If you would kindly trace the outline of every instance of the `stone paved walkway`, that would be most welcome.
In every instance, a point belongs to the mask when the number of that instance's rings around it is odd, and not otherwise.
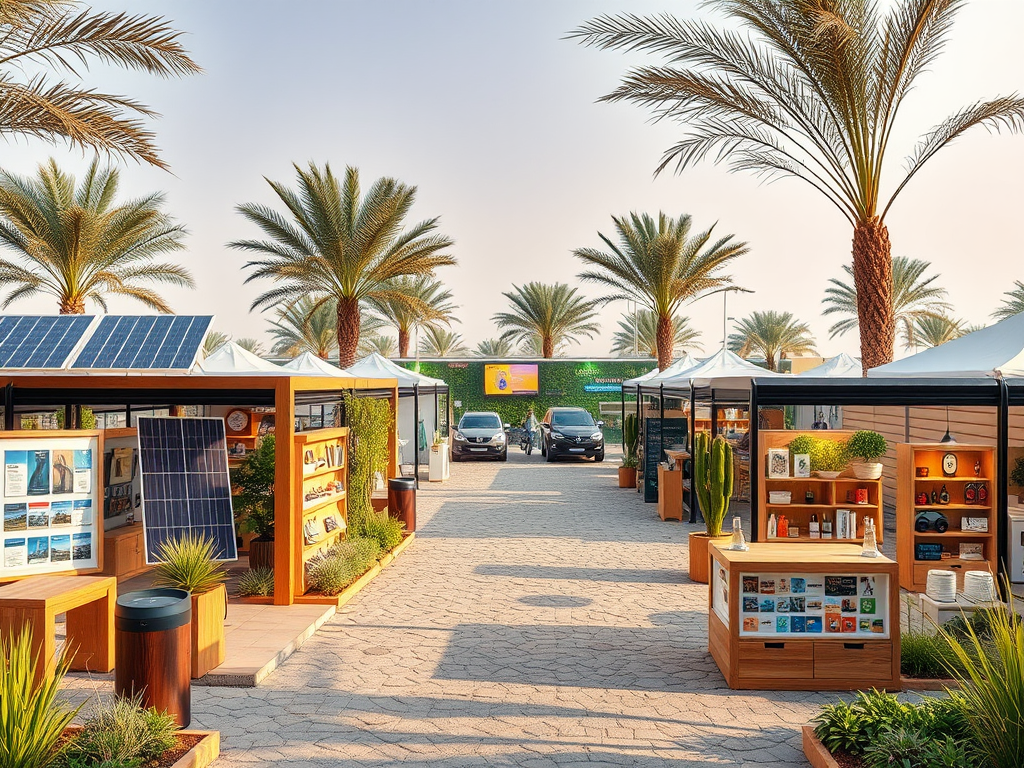
[[[194,688],[194,726],[221,729],[223,750],[218,766],[525,766],[804,766],[798,728],[836,694],[730,692],[706,650],[706,588],[688,582],[685,541],[691,526],[657,520],[654,505],[644,505],[636,493],[614,488],[616,462],[550,465],[516,452],[507,464],[455,464],[449,484],[424,486],[419,495],[418,541],[263,684],[253,689]]]

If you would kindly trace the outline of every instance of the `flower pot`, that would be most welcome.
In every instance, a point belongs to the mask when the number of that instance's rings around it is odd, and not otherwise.
[[[618,488],[636,488],[636,481],[637,471],[635,467],[618,467]]]
[[[818,470],[814,472],[819,478],[826,479],[836,479],[841,473],[841,471],[826,471]]]
[[[862,480],[876,480],[880,478],[883,470],[883,465],[878,462],[859,462],[851,464],[851,470],[856,478]]]
[[[224,624],[227,602],[226,586],[222,584],[204,593],[192,595],[192,619],[191,630],[192,652],[192,664],[191,677],[197,680],[224,662],[226,647],[224,637]]]
[[[724,541],[730,539],[730,535],[722,535],[713,537],[704,532],[691,532],[689,536],[689,577],[691,581],[699,583],[708,583],[710,570],[709,543],[713,541]]]
[[[274,539],[253,538],[249,544],[249,567],[253,569],[263,567],[274,568]]]

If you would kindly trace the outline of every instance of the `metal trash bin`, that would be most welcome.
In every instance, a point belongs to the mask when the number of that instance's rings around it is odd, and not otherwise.
[[[416,530],[416,487],[414,478],[390,478],[388,482],[388,504],[389,516],[396,518],[405,524],[406,531],[411,532]]]
[[[155,588],[127,593],[118,597],[115,606],[115,694],[129,696],[141,694],[143,707],[153,707],[172,716],[179,727],[188,727],[191,717],[191,595],[187,591],[169,588]]]

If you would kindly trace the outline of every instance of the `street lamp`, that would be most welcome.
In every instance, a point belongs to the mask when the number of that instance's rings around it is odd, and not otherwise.
[[[707,296],[716,293],[723,293],[723,335],[722,348],[725,349],[727,345],[727,323],[729,319],[735,319],[728,317],[727,310],[727,297],[729,292],[753,293],[756,291],[738,286],[728,286],[723,288],[717,289],[704,295]]]

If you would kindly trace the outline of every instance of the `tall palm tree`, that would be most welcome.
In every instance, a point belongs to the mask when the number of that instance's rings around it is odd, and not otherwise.
[[[0,134],[31,136],[53,142],[61,138],[80,148],[117,154],[166,168],[153,141],[153,135],[139,118],[155,116],[151,109],[129,97],[106,94],[66,79],[54,83],[38,70],[51,69],[78,80],[80,70],[95,61],[166,77],[194,74],[202,71],[179,42],[182,33],[171,28],[162,17],[92,12],[79,3],[60,0],[4,0],[0,5]]]
[[[244,337],[236,340],[235,343],[244,350],[256,356],[261,356],[265,354],[265,350],[262,343],[257,339],[249,337]]]
[[[634,314],[624,314],[618,323],[620,329],[613,334],[612,353],[622,356],[658,357],[657,338],[657,317],[653,311],[644,309]],[[671,318],[674,335],[672,348],[674,356],[676,350],[695,349],[703,349],[697,340],[702,333],[690,327],[688,317],[676,315]]]
[[[491,338],[478,343],[474,353],[481,357],[510,357],[513,353],[513,347],[511,341],[504,339],[495,339]]]
[[[913,324],[913,345],[908,344],[908,347],[935,347],[960,337],[967,332],[962,321],[943,315],[916,318]]]
[[[393,325],[398,333],[398,349],[399,357],[407,357],[411,335],[417,326],[427,326],[441,324],[450,325],[454,319],[453,312],[457,306],[451,303],[452,293],[445,289],[442,283],[430,275],[418,275],[412,277],[404,276],[391,281],[391,288],[396,292],[379,299],[371,298],[367,302],[387,323]],[[416,304],[410,304],[405,296],[410,296],[417,300]]]
[[[1004,293],[1004,296],[1009,297],[1003,299],[1003,304],[991,315],[998,320],[1005,319],[1014,315],[1024,312],[1024,281],[1014,281],[1014,288]]]
[[[397,344],[394,336],[373,333],[365,336],[361,336],[360,340],[359,353],[362,355],[367,355],[374,352],[386,358],[391,358],[396,356],[397,350]]]
[[[436,325],[425,326],[423,336],[420,341],[419,351],[423,355],[430,357],[450,357],[468,354],[461,335]]]
[[[6,307],[18,299],[44,293],[56,297],[61,314],[84,314],[87,299],[93,301],[106,311],[109,296],[128,296],[159,312],[171,312],[169,304],[147,283],[161,283],[174,286],[195,287],[190,273],[178,264],[156,262],[158,255],[183,249],[186,230],[161,210],[165,198],[159,193],[118,204],[119,171],[111,168],[100,168],[97,160],[93,160],[79,186],[73,176],[62,172],[52,158],[32,179],[0,171],[0,244],[14,252],[15,260],[0,259],[0,280],[11,288],[2,306]]]
[[[275,341],[271,351],[276,354],[288,357],[295,357],[307,351],[325,360],[337,354],[336,310],[333,302],[317,302],[307,296],[291,304],[276,309],[277,320],[271,322],[271,334]],[[381,319],[369,313],[361,316],[360,338],[374,334],[387,324]],[[360,348],[360,354],[369,354],[364,351]]]
[[[721,271],[732,260],[749,251],[745,243],[733,243],[731,234],[710,243],[713,226],[705,231],[691,235],[691,216],[683,214],[677,220],[660,212],[656,220],[651,215],[631,213],[628,217],[613,217],[618,243],[598,232],[610,252],[587,248],[576,249],[573,253],[592,269],[581,273],[581,279],[602,284],[613,291],[604,300],[636,300],[655,313],[657,320],[656,334],[658,366],[663,370],[671,364],[673,357],[674,335],[672,320],[683,304],[697,300],[711,291],[731,284],[731,278]]]
[[[945,289],[933,284],[939,277],[938,272],[925,279],[924,273],[931,265],[927,261],[900,256],[893,258],[893,289],[891,295],[893,316],[897,329],[901,328],[908,343],[913,337],[913,324],[918,318],[937,317],[950,310],[951,306],[945,300],[947,293]],[[840,336],[858,326],[857,296],[852,265],[843,265],[848,281],[832,277],[825,292],[823,315],[836,314],[846,316],[829,327],[830,339]]]
[[[740,319],[736,324],[737,332],[729,336],[728,345],[730,350],[745,357],[754,354],[763,356],[769,371],[777,371],[780,360],[795,354],[815,353],[814,340],[810,333],[809,326],[796,320],[792,313],[772,311],[753,311],[749,317]]]
[[[202,352],[204,357],[207,357],[226,343],[231,340],[230,335],[219,331],[210,331],[207,335],[205,339]]]
[[[497,313],[492,318],[504,332],[500,338],[512,341],[526,341],[535,336],[539,337],[542,357],[553,358],[556,347],[563,343],[577,343],[576,337],[581,335],[590,338],[597,332],[598,324],[593,321],[597,314],[598,301],[588,300],[578,294],[578,290],[562,283],[546,284],[531,282],[520,287],[513,285],[513,291],[502,293],[511,303],[512,312]]]
[[[706,159],[767,177],[793,176],[806,182],[834,205],[853,228],[853,271],[857,294],[862,365],[866,369],[892,361],[895,338],[891,249],[885,217],[901,191],[937,152],[975,126],[1018,132],[1024,127],[1024,99],[1017,95],[973,102],[928,131],[912,150],[904,175],[883,191],[881,183],[892,136],[907,130],[896,122],[906,98],[942,50],[964,0],[896,0],[890,3],[843,0],[711,0],[709,4],[739,26],[739,31],[718,29],[705,22],[683,21],[666,14],[647,19],[631,14],[597,17],[571,33],[589,46],[659,54],[666,64],[633,69],[605,101],[631,101],[685,126],[685,133],[664,155],[658,171],[674,163],[677,172]]]
[[[244,266],[253,269],[246,282],[262,278],[272,279],[276,285],[256,298],[251,308],[264,307],[312,296],[319,303],[335,301],[340,366],[345,367],[354,363],[359,343],[361,302],[392,300],[426,312],[422,299],[396,291],[391,281],[404,276],[429,275],[438,267],[455,264],[455,259],[446,252],[453,244],[451,239],[436,233],[438,218],[428,219],[405,229],[404,222],[415,200],[417,190],[388,177],[377,180],[363,197],[357,168],[347,167],[343,179],[336,178],[327,164],[321,169],[312,163],[306,171],[294,165],[298,179],[298,192],[268,179],[270,186],[288,211],[289,217],[259,203],[245,203],[236,209],[264,232],[266,240],[241,240],[230,243],[230,247],[258,255]]]
[[[521,339],[516,355],[531,358],[544,357],[543,350],[543,338],[538,334],[534,333]],[[569,342],[564,339],[558,343],[554,345],[552,357],[561,357],[565,355]]]

